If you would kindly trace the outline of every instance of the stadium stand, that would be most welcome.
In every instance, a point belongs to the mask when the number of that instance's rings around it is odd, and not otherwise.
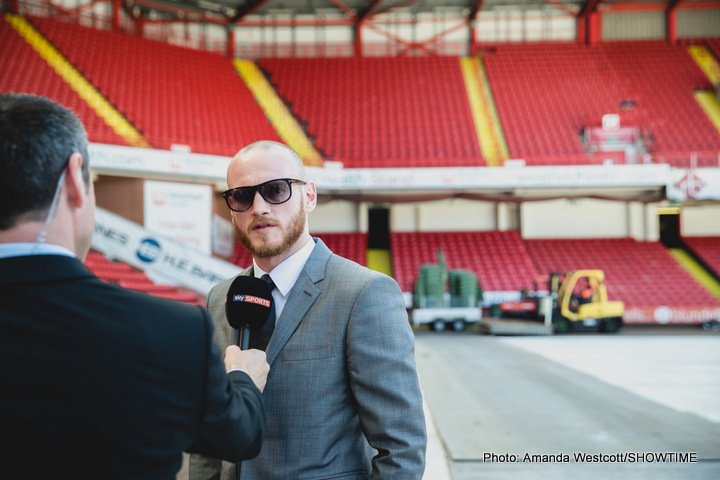
[[[517,231],[495,231],[477,232],[465,231],[463,232],[396,232],[391,235],[393,274],[403,291],[412,293],[420,265],[427,263],[437,263],[437,252],[442,249],[448,269],[465,269],[473,271],[479,278],[483,291],[516,291],[530,284],[537,273],[520,236]]]
[[[672,308],[705,307],[717,308],[720,302],[686,272],[668,253],[660,242],[639,242],[631,238],[609,239],[526,239],[524,243],[538,271],[545,273],[564,272],[581,269],[602,269],[605,273],[609,299],[623,301],[627,307],[655,307],[659,305],[665,305]]]
[[[70,87],[32,48],[7,22],[0,18],[0,57],[3,65],[0,71],[0,91],[5,92],[11,91],[29,93],[46,96],[70,108],[77,114],[84,124],[91,142],[125,145],[124,140],[117,135]]]
[[[156,284],[146,276],[144,272],[136,269],[127,264],[110,260],[98,251],[90,250],[84,262],[87,268],[102,280],[133,290],[193,305],[205,305],[205,300],[201,295],[184,289],[169,285]]]
[[[326,245],[335,253],[364,266],[366,265],[367,249],[367,234],[360,232],[354,232],[352,233],[313,233],[312,236],[321,238]]]
[[[589,157],[584,151],[579,132],[586,126],[599,126],[603,113],[619,113],[623,126],[635,126],[648,133],[652,139],[650,150],[656,161],[673,163],[689,158],[690,152],[720,151],[720,136],[693,97],[694,90],[711,88],[709,83],[683,46],[672,46],[660,41],[623,41],[591,46],[572,44],[529,44],[500,46],[483,56],[512,158],[521,158],[531,165],[578,163],[595,163],[599,159]]]
[[[638,93],[637,106],[640,114],[637,122],[651,130],[653,138],[652,151],[656,161],[677,164],[685,152],[685,159],[692,151],[720,151],[720,135],[693,97],[694,91],[713,87],[683,46],[671,46],[664,42],[613,42],[602,45],[602,50],[608,66],[613,70]]]
[[[717,60],[720,61],[720,38],[710,38],[712,39],[708,39],[704,42],[708,47],[714,55]]]
[[[340,161],[348,168],[484,166],[458,59],[450,57],[400,58],[334,58],[262,59],[258,63],[294,114],[306,123],[308,133],[328,160]]]
[[[312,233],[312,236],[321,238],[326,245],[335,253],[362,265],[366,266],[367,246],[367,234],[360,232],[353,232],[351,233]],[[241,267],[246,268],[252,264],[252,257],[240,242],[237,242],[230,262]]]
[[[30,21],[138,128],[155,148],[168,149],[174,144],[188,145],[193,152],[231,156],[243,145],[259,139],[279,140],[278,136],[242,80],[226,58],[218,54],[188,49],[124,34],[93,29],[43,18],[31,17]]]
[[[720,276],[720,237],[684,237],[683,239],[685,242],[693,251],[697,255],[713,270],[716,275]]]

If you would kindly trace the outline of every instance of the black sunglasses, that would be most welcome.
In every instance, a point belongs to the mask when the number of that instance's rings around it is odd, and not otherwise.
[[[292,184],[295,183],[305,185],[305,181],[288,178],[281,178],[268,181],[254,186],[238,187],[230,189],[221,193],[230,209],[237,212],[244,212],[251,208],[255,197],[257,191],[265,201],[271,204],[281,204],[286,202],[292,197]]]

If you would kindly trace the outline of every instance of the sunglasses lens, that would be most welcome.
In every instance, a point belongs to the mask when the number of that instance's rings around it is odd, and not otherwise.
[[[264,184],[258,187],[259,192],[265,201],[272,204],[278,204],[286,202],[291,197],[291,188],[289,183],[284,180],[276,180]]]
[[[274,204],[281,204],[287,202],[291,197],[292,193],[291,182],[301,183],[305,183],[297,180],[285,179],[277,179],[259,185],[248,187],[238,187],[227,191],[224,194],[228,207],[233,210],[239,212],[247,211],[253,204],[255,196],[255,192],[259,192],[261,196],[267,203]]]
[[[252,204],[255,192],[254,188],[250,187],[251,188],[238,188],[232,191],[230,196],[227,199],[229,207],[234,210],[239,211],[244,211],[248,209]]]

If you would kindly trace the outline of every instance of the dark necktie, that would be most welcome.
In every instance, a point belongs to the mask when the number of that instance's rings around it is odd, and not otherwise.
[[[265,351],[271,337],[275,326],[275,306],[273,300],[267,321],[262,328],[251,332],[249,344],[250,348],[261,350]],[[271,293],[275,289],[275,285],[269,275],[265,274],[260,278],[267,283]]]

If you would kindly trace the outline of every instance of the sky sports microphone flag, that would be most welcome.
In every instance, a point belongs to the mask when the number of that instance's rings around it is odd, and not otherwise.
[[[240,345],[240,334],[234,343],[239,345],[243,350],[247,350],[249,345],[250,331],[257,331],[262,328],[268,319],[272,305],[272,295],[269,285],[263,280],[251,276],[239,275],[232,283],[226,296],[225,310],[228,322],[237,332],[241,332],[242,341]]]

